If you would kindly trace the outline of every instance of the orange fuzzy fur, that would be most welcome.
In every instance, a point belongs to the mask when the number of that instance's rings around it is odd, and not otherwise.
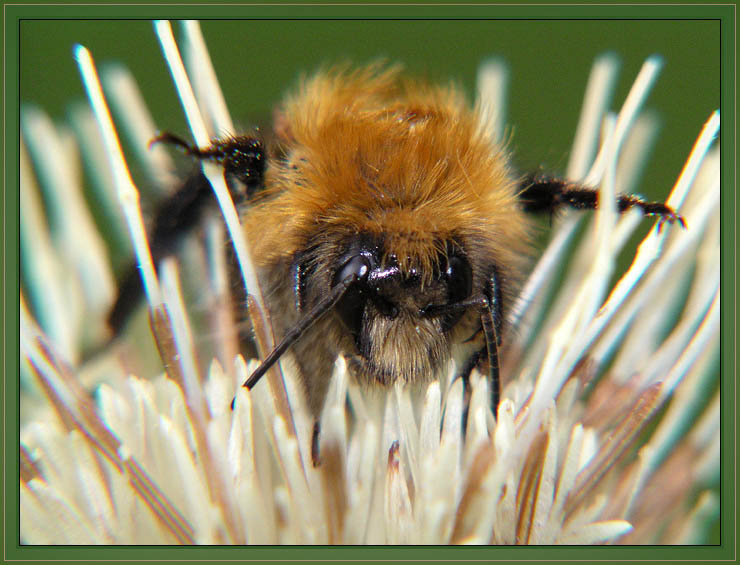
[[[475,245],[474,255],[484,256],[518,275],[527,247],[529,224],[516,199],[517,184],[511,175],[503,148],[494,146],[481,129],[479,117],[456,87],[435,87],[402,81],[397,68],[383,69],[373,66],[351,72],[344,70],[322,73],[303,83],[297,92],[286,100],[281,114],[282,145],[288,162],[268,167],[264,198],[246,211],[244,222],[259,268],[269,268],[298,252],[310,238],[322,233],[327,237],[364,232],[385,235],[387,248],[397,256],[402,269],[417,267],[423,275],[430,276],[440,241],[454,237]]]

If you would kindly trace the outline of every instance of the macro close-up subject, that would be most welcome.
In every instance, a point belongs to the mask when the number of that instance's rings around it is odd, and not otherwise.
[[[81,38],[66,54],[76,67],[81,96],[62,117],[37,102],[22,73],[20,127],[20,543],[24,545],[283,545],[450,545],[697,545],[718,543],[720,496],[720,114],[718,93],[691,126],[656,187],[654,147],[662,134],[660,110],[650,108],[651,93],[674,88],[658,79],[664,67],[681,63],[648,51],[638,66],[620,70],[620,52],[596,49],[568,101],[553,81],[532,86],[551,95],[535,129],[518,129],[517,64],[493,51],[474,53],[477,63],[447,77],[409,63],[389,48],[308,63],[296,72],[279,70],[271,100],[233,113],[231,97],[245,105],[261,81],[243,61],[222,64],[208,49],[220,33],[219,22],[155,21],[147,31],[154,43],[146,65],[175,85],[167,103],[186,117],[160,117],[154,88],[126,67],[126,50],[120,47],[117,62],[97,55],[95,41]],[[572,144],[568,150],[546,148],[540,160],[522,149],[529,138],[553,129]],[[567,114],[571,126],[554,126],[557,113]],[[718,79],[704,90],[720,92]]]

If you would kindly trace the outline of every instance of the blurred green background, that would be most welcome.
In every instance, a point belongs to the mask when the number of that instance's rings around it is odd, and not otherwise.
[[[639,191],[654,198],[664,197],[675,180],[704,120],[720,105],[720,26],[717,20],[670,21],[602,20],[357,21],[240,20],[202,22],[202,29],[235,122],[246,125],[270,115],[271,109],[302,71],[311,71],[326,62],[366,62],[380,57],[403,63],[411,73],[439,80],[457,79],[472,96],[478,63],[493,54],[502,57],[511,66],[508,117],[516,165],[525,171],[541,167],[563,173],[573,138],[585,86],[594,57],[611,50],[623,61],[612,108],[619,108],[644,59],[655,52],[663,56],[666,64],[646,106],[656,110],[663,126]],[[34,102],[61,119],[70,102],[85,96],[71,52],[76,41],[89,48],[97,62],[121,61],[135,74],[159,127],[187,135],[188,131],[150,22],[141,20],[115,21],[21,21],[20,78],[20,101]]]

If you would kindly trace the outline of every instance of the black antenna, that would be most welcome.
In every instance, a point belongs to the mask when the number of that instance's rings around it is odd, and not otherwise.
[[[288,331],[281,341],[270,353],[253,373],[249,377],[242,386],[250,390],[260,379],[279,359],[292,344],[296,341],[316,322],[335,306],[351,286],[359,280],[358,274],[353,273],[332,288],[328,294],[316,305],[293,327]],[[234,400],[231,401],[232,410],[234,405]]]

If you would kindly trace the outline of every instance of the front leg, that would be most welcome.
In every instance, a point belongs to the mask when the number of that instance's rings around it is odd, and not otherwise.
[[[238,191],[230,189],[232,197],[237,203],[245,197],[250,198],[258,191],[264,187],[264,175],[266,164],[266,153],[263,143],[254,136],[243,135],[218,138],[212,140],[210,145],[204,148],[189,144],[182,138],[170,132],[164,131],[150,142],[150,146],[156,143],[165,143],[181,148],[186,154],[201,160],[211,161],[222,166],[225,174],[235,178],[246,187],[246,194],[242,194]]]
[[[565,206],[576,209],[598,209],[598,191],[580,184],[552,177],[543,177],[532,175],[522,181],[518,195],[525,211],[534,213],[543,212],[553,214],[559,209]],[[621,213],[633,207],[637,207],[646,216],[658,216],[660,227],[664,222],[671,223],[678,222],[685,228],[685,222],[682,216],[664,203],[647,201],[638,196],[632,195],[617,195],[617,209]]]
[[[494,417],[497,417],[497,411],[501,396],[499,348],[501,344],[502,326],[503,319],[501,291],[498,271],[494,266],[484,288],[484,296],[476,301],[480,310],[481,328],[484,335],[485,345],[471,354],[464,364],[460,376],[463,380],[467,398],[469,387],[469,375],[474,367],[479,366],[487,361],[488,365],[488,380],[490,391],[490,404]]]

